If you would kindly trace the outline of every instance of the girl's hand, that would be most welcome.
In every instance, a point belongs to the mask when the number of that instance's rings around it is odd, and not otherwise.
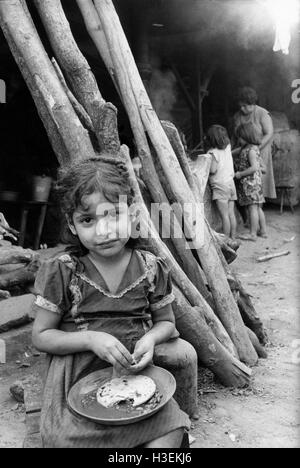
[[[108,362],[113,366],[119,368],[123,368],[127,369],[130,368],[133,362],[133,358],[129,352],[121,342],[113,336],[109,334],[100,332],[91,332],[90,348],[99,358]]]
[[[154,339],[146,335],[140,339],[136,344],[134,352],[133,357],[137,364],[131,366],[130,370],[135,373],[139,372],[148,366],[152,362],[154,351],[155,344]]]
[[[239,171],[235,173],[235,178],[239,180],[242,178],[241,174]]]

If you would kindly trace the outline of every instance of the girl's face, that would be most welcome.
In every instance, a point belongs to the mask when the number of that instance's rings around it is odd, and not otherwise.
[[[88,251],[102,257],[107,257],[114,256],[121,252],[129,240],[131,233],[131,225],[133,216],[130,213],[130,209],[125,201],[117,203],[109,202],[101,193],[97,192],[92,194],[84,196],[80,205],[73,214],[70,224],[70,228],[72,233],[78,236],[81,242]]]
[[[239,104],[242,114],[246,116],[252,114],[254,110],[255,106],[254,105],[250,105],[246,103],[240,102]]]

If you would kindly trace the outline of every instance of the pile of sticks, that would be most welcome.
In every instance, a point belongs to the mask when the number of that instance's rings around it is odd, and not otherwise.
[[[9,298],[14,294],[26,291],[28,286],[32,286],[34,282],[36,273],[40,264],[36,255],[35,252],[4,243],[0,242],[0,301]]]
[[[50,61],[42,44],[24,0],[12,0],[0,3],[0,24],[17,63],[32,94],[54,150],[61,165],[69,164],[76,159],[92,157],[100,150],[122,158],[126,161],[140,212],[140,228],[151,234],[145,241],[145,247],[164,259],[170,268],[173,280],[176,299],[174,307],[177,328],[182,337],[195,347],[200,363],[211,370],[224,385],[242,387],[249,383],[251,372],[249,368],[257,363],[258,356],[265,357],[263,346],[267,339],[264,328],[254,309],[249,296],[231,270],[224,256],[224,251],[229,262],[235,258],[235,247],[212,231],[203,214],[201,193],[190,170],[189,164],[176,128],[169,122],[160,122],[151,105],[117,14],[111,0],[76,0],[88,30],[109,72],[128,115],[142,166],[142,181],[149,194],[148,201],[163,206],[171,222],[171,238],[164,243],[160,234],[166,227],[162,219],[162,230],[158,231],[152,221],[139,184],[134,172],[127,147],[120,145],[117,127],[117,111],[114,106],[103,99],[87,62],[77,46],[61,4],[60,0],[33,0],[42,21],[55,55],[55,60]],[[192,250],[188,243],[193,238]],[[173,234],[181,231],[181,236]]]

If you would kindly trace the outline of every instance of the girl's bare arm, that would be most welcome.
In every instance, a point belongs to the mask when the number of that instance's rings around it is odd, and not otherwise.
[[[259,164],[257,160],[256,152],[254,150],[250,150],[249,155],[249,159],[250,167],[247,169],[243,171],[240,171],[236,173],[236,178],[240,179],[241,178],[246,177],[253,174],[257,171],[259,170]]]
[[[272,120],[271,116],[267,114],[263,116],[261,123],[263,131],[263,139],[260,146],[260,149],[264,149],[271,141],[273,137],[274,133],[274,129]]]
[[[154,323],[152,328],[150,330],[144,337],[145,338],[152,340],[154,344],[154,346],[163,343],[167,341],[171,338],[175,331],[175,324],[169,321],[159,321],[161,322]]]
[[[234,157],[240,154],[240,153],[242,149],[241,145],[240,147],[239,147],[232,149],[232,156]]]
[[[163,320],[160,320],[160,311],[152,312],[152,316],[153,326],[136,344],[133,356],[137,364],[131,367],[132,372],[138,372],[142,370],[150,364],[151,364],[154,352],[154,349],[156,345],[166,342],[174,335],[175,330],[175,320],[171,306],[169,306],[168,314],[164,313]]]
[[[65,356],[66,355],[89,351],[93,352],[100,358],[114,365],[117,363],[123,367],[127,367],[131,365],[132,361],[132,357],[126,348],[114,337],[106,333],[90,331],[74,332],[65,332],[58,330],[61,319],[59,315],[44,310],[40,310],[37,315],[34,324],[32,338],[34,346],[39,350],[49,354]]]
[[[210,170],[210,174],[212,175],[216,173],[218,168],[218,164],[213,156],[212,159]]]

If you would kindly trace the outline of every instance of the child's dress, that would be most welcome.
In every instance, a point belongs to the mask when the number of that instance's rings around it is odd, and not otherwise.
[[[66,255],[46,262],[39,271],[36,281],[37,298],[34,306],[37,311],[41,308],[62,316],[60,330],[71,332],[82,330],[91,330],[109,333],[121,341],[132,354],[135,344],[150,329],[151,310],[159,310],[162,321],[169,313],[169,307],[174,298],[168,270],[162,261],[148,252],[133,250],[129,264],[116,294],[111,294],[104,280],[87,255],[79,259]],[[179,428],[189,428],[190,424],[188,416],[182,412],[173,398],[160,412],[145,420],[125,426],[107,426],[96,424],[71,412],[67,405],[67,395],[73,384],[86,375],[96,370],[110,366],[107,362],[100,360],[92,351],[64,356],[48,355],[48,365],[41,419],[41,434],[44,447],[53,448],[122,448],[137,447]]]
[[[236,181],[237,193],[238,197],[238,201],[241,206],[247,206],[255,204],[261,204],[265,202],[262,186],[262,180],[261,169],[252,174],[242,178]],[[234,162],[236,171],[241,172],[248,169],[251,165],[249,161],[249,156],[250,150],[255,150],[257,158],[257,162],[260,168],[260,154],[258,146],[250,146],[250,145],[241,150],[239,155]]]

